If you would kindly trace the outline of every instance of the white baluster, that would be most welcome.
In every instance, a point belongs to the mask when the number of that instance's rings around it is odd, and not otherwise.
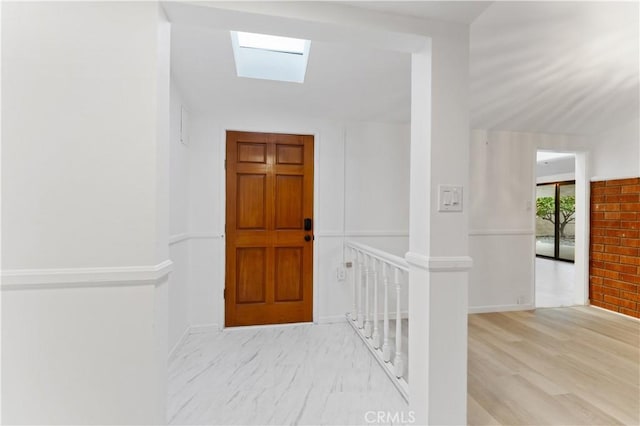
[[[365,258],[365,298],[366,296],[365,305],[365,320],[364,333],[365,337],[370,338],[372,334],[371,314],[370,305],[370,265],[372,261],[371,257],[368,254]]]
[[[376,259],[373,259],[373,266],[372,270],[373,280],[373,290],[374,294],[373,311],[373,322],[374,320],[373,329],[372,339],[373,347],[377,350],[380,346],[380,336],[378,324],[379,323],[378,316],[378,274],[377,263]]]
[[[389,284],[387,267],[387,263],[383,261],[382,266],[382,272],[384,288],[384,308],[383,316],[384,314],[383,333],[383,347],[382,345],[383,358],[385,362],[389,362],[391,357],[391,349],[389,343],[389,321],[388,298],[388,290]]]
[[[362,276],[363,266],[362,262],[363,258],[363,254],[359,250],[357,253],[357,259],[358,269],[357,273],[358,289],[358,309],[357,320],[358,328],[361,329],[364,327],[364,322],[362,296],[362,287],[363,283]]]
[[[402,378],[404,367],[402,357],[402,338],[401,331],[402,333],[401,320],[401,299],[400,295],[401,289],[400,271],[398,268],[394,268],[394,281],[396,288],[396,350],[394,358],[394,367],[396,378]]]
[[[355,249],[349,247],[349,257],[352,265],[351,269],[352,269],[350,276],[351,276],[353,295],[352,299],[351,320],[356,322],[357,318],[357,294],[356,271],[356,260],[354,259]]]

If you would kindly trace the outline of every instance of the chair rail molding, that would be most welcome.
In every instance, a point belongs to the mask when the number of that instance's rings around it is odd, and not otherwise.
[[[187,232],[171,235],[169,238],[169,245],[173,245],[182,242],[195,239],[224,239],[224,233],[214,232],[199,232],[185,233]]]
[[[372,237],[408,237],[409,235],[408,231],[400,230],[365,230],[363,231],[319,231],[315,233],[315,237],[323,237],[328,238],[330,237],[339,238]]]
[[[437,272],[465,272],[470,270],[473,265],[473,261],[471,257],[467,256],[426,256],[418,253],[408,252],[405,256],[405,260],[411,265],[425,270]]]
[[[3,270],[1,274],[2,283],[0,288],[3,291],[37,289],[52,289],[98,287],[124,287],[161,284],[173,268],[173,262],[169,259],[155,265],[140,266],[105,267],[87,268],[43,269],[25,269]]]

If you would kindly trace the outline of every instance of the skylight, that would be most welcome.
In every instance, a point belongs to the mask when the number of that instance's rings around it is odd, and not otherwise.
[[[237,32],[238,42],[239,47],[259,49],[287,53],[303,55],[305,48],[306,40],[293,38],[253,33],[241,32]]]
[[[299,39],[272,35],[231,31],[231,38],[237,74],[240,77],[302,83],[304,83],[310,46],[310,40]]]

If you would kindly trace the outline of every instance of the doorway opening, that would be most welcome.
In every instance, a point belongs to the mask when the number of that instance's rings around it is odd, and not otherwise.
[[[575,266],[576,252],[576,160],[575,154],[540,151],[537,153],[536,172],[535,247],[535,307],[551,307],[570,306],[575,304],[576,284],[576,270]]]

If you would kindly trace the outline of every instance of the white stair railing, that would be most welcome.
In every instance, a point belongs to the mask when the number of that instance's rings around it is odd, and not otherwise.
[[[379,325],[378,310],[378,273],[376,267],[378,260],[374,258],[372,259],[373,267],[373,293],[374,297],[373,308],[373,314],[374,322],[372,336],[371,335],[373,347],[377,350],[380,346],[380,337],[378,323]]]
[[[358,314],[356,318],[359,330],[364,328],[364,318],[362,308],[363,307],[362,300],[362,287],[363,259],[364,255],[360,252],[356,252],[356,260],[357,266],[356,273],[357,277],[358,297]]]
[[[345,251],[347,266],[352,266],[349,270],[349,277],[352,287],[353,302],[351,312],[347,314],[350,323],[382,366],[404,397],[408,400],[408,386],[406,378],[402,338],[402,295],[408,288],[408,264],[404,259],[374,248],[355,242],[345,242]],[[380,296],[382,296],[382,337],[379,329],[380,317]],[[390,320],[393,316],[395,324],[394,336],[391,338]],[[382,290],[377,284],[382,281]],[[390,306],[395,307],[391,313]],[[393,304],[391,299],[395,299]]]

